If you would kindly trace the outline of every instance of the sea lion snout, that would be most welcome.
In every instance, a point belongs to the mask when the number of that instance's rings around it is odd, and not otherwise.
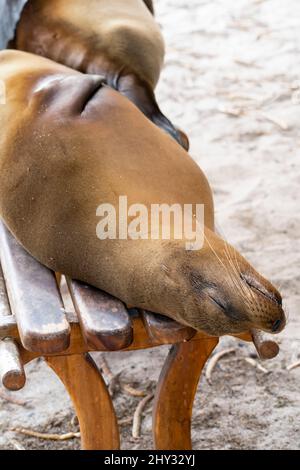
[[[177,253],[174,259],[177,266],[181,266],[175,275],[176,267],[171,268],[168,273],[180,287],[179,291],[185,292],[184,300],[182,307],[184,311],[182,315],[183,321],[198,330],[214,336],[221,336],[227,334],[237,334],[249,331],[253,329],[261,330],[271,333],[279,333],[285,327],[286,321],[281,295],[271,283],[260,275],[241,254],[211,231],[206,230],[205,243],[202,249],[198,251]]]
[[[261,318],[265,321],[265,325],[261,328],[272,333],[278,333],[283,330],[286,324],[286,320],[283,308],[282,307],[282,297],[276,288],[268,281],[253,270],[253,273],[249,274],[241,274],[242,281],[246,283],[253,296],[253,302],[254,306],[260,314]]]
[[[189,303],[189,307],[191,317],[191,321],[196,329],[204,331],[209,334],[218,336],[232,333],[232,334],[244,332],[254,328],[271,333],[279,333],[285,327],[286,321],[284,312],[282,306],[282,300],[278,301],[277,297],[281,297],[277,291],[269,282],[265,280],[257,273],[256,274],[262,286],[261,290],[256,287],[252,287],[242,279],[238,280],[234,273],[230,273],[230,267],[224,271],[221,269],[214,271],[214,278],[210,280],[206,280],[202,273],[200,278],[194,273],[190,278],[194,308]],[[264,280],[268,286],[268,291],[263,285]]]

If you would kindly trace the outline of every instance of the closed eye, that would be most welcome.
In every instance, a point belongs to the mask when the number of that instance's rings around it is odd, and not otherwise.
[[[227,310],[226,306],[224,305],[220,299],[218,299],[217,295],[216,297],[209,294],[207,294],[211,301],[212,301],[220,308],[226,312]]]

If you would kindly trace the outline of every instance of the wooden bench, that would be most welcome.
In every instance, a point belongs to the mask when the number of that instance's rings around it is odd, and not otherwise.
[[[101,374],[88,353],[94,351],[111,351],[144,349],[167,344],[173,345],[162,369],[156,390],[153,413],[153,432],[155,448],[163,450],[191,449],[191,422],[193,402],[201,372],[208,358],[218,343],[218,338],[209,337],[162,316],[143,311],[127,310],[122,302],[99,290],[70,279],[67,282],[76,314],[65,310],[55,274],[32,258],[16,241],[0,221],[0,292],[0,380],[8,390],[19,390],[26,384],[24,365],[41,355],[62,381],[72,400],[79,422],[83,449],[119,449],[119,433],[117,420],[109,392]],[[251,341],[251,334],[239,336],[245,340]]]

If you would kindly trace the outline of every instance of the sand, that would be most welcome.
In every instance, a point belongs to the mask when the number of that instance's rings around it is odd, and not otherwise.
[[[299,146],[300,98],[300,4],[298,0],[217,0],[157,0],[155,9],[167,43],[166,63],[158,89],[159,101],[164,112],[190,135],[192,155],[206,173],[213,189],[219,229],[262,273],[280,287],[289,317],[287,328],[278,338],[281,348],[279,357],[263,364],[268,374],[254,368],[243,359],[254,352],[253,347],[230,338],[223,338],[218,348],[235,347],[235,353],[224,358],[216,367],[211,386],[202,376],[194,408],[192,434],[195,449],[300,449],[300,368],[287,372],[287,366],[300,358],[299,282],[300,278],[300,217],[299,208],[300,174]],[[61,444],[25,437],[10,431],[12,427],[21,426],[49,432],[60,432],[77,430],[71,420],[73,413],[69,400],[61,384],[41,360],[27,367],[28,382],[26,388],[13,396],[29,401],[27,406],[17,406],[0,399],[0,449],[15,448],[20,445],[27,449],[62,448],[79,448],[79,439]],[[107,359],[114,373],[120,372],[123,379],[140,388],[153,388],[167,351],[166,347],[144,352],[106,354]],[[126,449],[151,448],[151,404],[145,411],[141,440],[132,440],[130,425],[122,426],[122,446]],[[138,401],[117,390],[113,399],[119,418],[131,417]]]

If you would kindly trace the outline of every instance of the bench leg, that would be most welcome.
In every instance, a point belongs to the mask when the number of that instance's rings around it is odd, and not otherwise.
[[[95,366],[89,356],[81,355],[72,355],[70,356],[63,356],[47,357],[46,360],[48,364],[58,376],[64,384],[73,402],[80,425],[82,449],[87,450],[112,450],[119,449],[119,433],[117,421],[111,399],[105,383],[100,373]]]
[[[162,370],[157,387],[153,412],[153,429],[155,450],[189,450],[192,448],[191,437],[191,422],[193,402],[201,372],[208,358],[218,343],[218,339],[214,338],[210,338],[202,340],[176,344],[171,349]]]

